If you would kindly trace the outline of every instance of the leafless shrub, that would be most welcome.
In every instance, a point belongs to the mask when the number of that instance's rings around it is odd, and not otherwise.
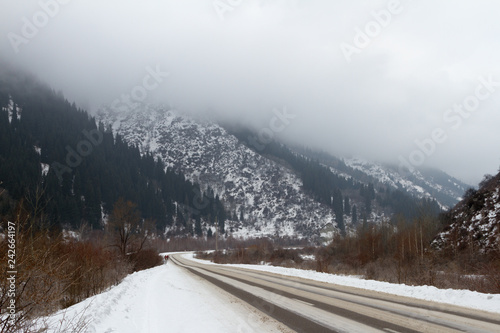
[[[500,293],[500,259],[497,259],[497,260],[493,262],[486,267],[487,271],[486,275],[486,279],[492,291],[492,293]]]
[[[152,249],[146,249],[134,254],[129,257],[133,265],[133,271],[138,271],[148,269],[162,264],[163,260],[156,250]]]
[[[86,241],[66,240],[60,232],[41,227],[26,214],[21,204],[15,221],[16,229],[16,256],[15,260],[16,280],[16,322],[3,321],[0,325],[0,332],[32,332],[42,317],[103,291],[110,286],[119,282],[124,276],[130,272],[130,266],[128,262],[119,260],[115,254],[101,245],[99,240]],[[0,243],[0,306],[3,315],[7,304],[10,300],[7,294],[7,279],[6,272],[13,269],[7,269],[8,244],[5,237]],[[83,331],[86,322],[74,321],[72,325],[73,329]]]

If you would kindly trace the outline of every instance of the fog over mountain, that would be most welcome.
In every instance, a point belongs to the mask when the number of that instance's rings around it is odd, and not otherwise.
[[[101,104],[126,103],[126,95],[152,103],[163,103],[182,110],[209,113],[253,126],[264,135],[278,135],[288,141],[342,155],[360,155],[371,159],[437,167],[469,183],[478,183],[485,173],[496,174],[499,166],[500,83],[499,2],[492,0],[467,1],[393,0],[378,1],[276,0],[257,1],[215,0],[82,1],[72,0],[2,0],[0,14],[0,59],[34,73],[80,106],[94,113]],[[273,121],[279,112],[287,120],[278,124]]]

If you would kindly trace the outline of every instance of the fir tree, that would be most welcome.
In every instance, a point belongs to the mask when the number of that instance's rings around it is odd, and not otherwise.
[[[351,214],[351,210],[350,201],[349,197],[346,196],[344,200],[344,213],[348,216],[352,215]]]
[[[356,225],[358,221],[357,210],[357,209],[356,205],[353,205],[352,210],[352,221],[353,225]]]

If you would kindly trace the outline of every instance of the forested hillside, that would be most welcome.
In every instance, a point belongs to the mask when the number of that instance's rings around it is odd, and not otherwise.
[[[162,162],[147,154],[141,156],[138,148],[130,145],[109,129],[98,123],[84,111],[64,99],[63,94],[55,92],[32,76],[4,68],[0,74],[0,187],[6,189],[0,201],[0,214],[7,216],[21,199],[37,218],[39,223],[47,225],[68,226],[76,228],[85,222],[95,228],[103,228],[103,217],[111,212],[114,203],[121,197],[137,204],[142,218],[154,220],[159,231],[174,224],[182,229],[186,227],[193,229],[176,208],[176,203],[187,204],[192,203],[196,195],[200,195],[199,186],[186,180],[182,173],[166,169]],[[224,214],[224,207],[217,197],[204,195],[204,200],[210,201],[199,215],[213,221],[213,217]]]
[[[423,212],[427,214],[437,216],[441,211],[439,206],[433,198],[420,198],[412,196],[403,189],[395,189],[346,165],[342,161],[329,156],[330,159],[335,159],[337,163],[335,170],[320,161],[318,156],[323,155],[304,148],[295,151],[281,143],[274,141],[255,151],[269,158],[274,159],[290,168],[299,175],[303,183],[303,188],[314,196],[317,201],[330,206],[333,210],[340,229],[345,231],[344,216],[349,216],[354,227],[359,221],[372,220],[372,213],[375,212],[379,215],[384,214],[390,217],[403,217],[408,220],[412,220]],[[238,138],[242,143],[249,145],[247,138],[255,135],[251,130],[234,127],[229,127],[230,132]]]
[[[467,261],[478,262],[480,258],[493,258],[497,260],[500,258],[500,173],[494,176],[490,175],[486,175],[477,190],[471,188],[466,193],[463,200],[443,216],[444,229],[434,240],[433,245],[444,252],[449,256],[456,257],[466,258]]]

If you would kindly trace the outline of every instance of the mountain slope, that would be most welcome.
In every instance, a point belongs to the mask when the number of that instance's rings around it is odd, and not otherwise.
[[[110,213],[115,202],[121,197],[137,204],[143,218],[155,220],[160,231],[179,219],[181,224],[185,223],[175,211],[175,204],[194,198],[193,192],[198,186],[185,180],[184,175],[166,169],[162,163],[154,160],[151,155],[139,153],[138,149],[129,145],[118,136],[98,125],[94,119],[34,77],[22,72],[2,67],[0,71],[0,185],[0,214],[0,218],[11,218],[17,202],[24,202],[24,209],[33,211],[32,217],[37,223],[78,228],[83,222],[95,228],[103,228],[104,216]]]
[[[431,198],[436,200],[443,209],[451,208],[459,202],[463,194],[470,186],[438,169],[414,169],[410,170],[386,163],[379,163],[371,161],[358,157],[342,158],[336,157],[324,152],[317,152],[299,147],[293,149],[302,155],[318,161],[324,165],[330,168],[332,172],[347,179],[352,178],[365,184],[374,183],[376,187],[384,187],[394,190],[399,190],[407,193],[416,198]]]
[[[395,213],[401,213],[411,219],[419,209],[421,198],[433,199],[429,191],[399,176],[400,184],[386,182],[396,174],[390,174],[387,168],[379,170],[385,174],[379,174],[352,166],[334,157],[317,158],[317,154],[297,149],[293,150],[276,143],[270,143],[263,149],[257,150],[245,141],[247,132],[224,127],[211,120],[192,116],[162,107],[135,103],[119,109],[104,106],[95,116],[122,136],[126,141],[135,146],[144,154],[149,152],[156,158],[160,158],[166,166],[182,172],[191,180],[205,185],[204,190],[208,191],[210,187],[225,203],[227,212],[226,231],[234,236],[290,236],[319,238],[322,232],[334,227],[338,230],[355,227],[356,220],[374,222],[389,218]],[[202,197],[200,200],[184,202],[180,209],[184,211],[188,220],[197,219],[198,212],[203,209]],[[439,185],[419,174],[421,179],[429,189],[440,189]],[[405,192],[409,189],[417,189],[413,197]],[[383,184],[370,189],[370,183]],[[443,187],[442,194],[449,189]],[[446,198],[452,202],[451,195]]]
[[[420,198],[433,198],[437,200],[443,208],[452,207],[458,202],[465,191],[470,186],[454,178],[439,170],[434,169],[408,170],[400,171],[397,166],[367,161],[361,158],[346,158],[342,160],[345,165],[337,172],[343,172],[352,175],[354,170],[361,172],[365,177],[371,181],[387,185],[393,189],[399,189],[405,191],[413,196]],[[357,177],[360,177],[359,172]]]
[[[495,176],[486,178],[481,184],[482,185],[477,191],[473,190],[469,190],[466,194],[465,198],[450,211],[448,215],[447,225],[434,241],[434,245],[439,248],[449,250],[454,252],[466,250],[467,249],[474,253],[488,254],[493,253],[500,253],[500,173]]]
[[[137,103],[127,110],[113,110],[104,107],[96,116],[103,122],[110,125],[130,143],[137,146],[144,153],[149,151],[155,156],[161,158],[167,166],[180,170],[190,179],[208,185],[225,201],[227,210],[232,214],[226,224],[226,231],[236,236],[245,236],[250,234],[255,237],[266,235],[277,236],[319,237],[321,229],[329,223],[335,224],[333,213],[328,206],[316,202],[301,190],[302,184],[298,176],[284,166],[261,156],[241,143],[220,126],[207,120],[196,119],[177,111]],[[188,202],[189,213],[194,216],[200,209],[197,202]]]

